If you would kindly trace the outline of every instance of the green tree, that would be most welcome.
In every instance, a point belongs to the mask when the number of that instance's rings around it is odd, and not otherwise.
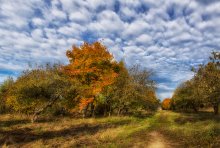
[[[156,97],[155,92],[155,84],[150,78],[151,73],[150,72],[146,70],[142,70],[139,65],[134,66],[128,70],[124,67],[126,66],[121,66],[120,72],[115,82],[112,86],[111,90],[112,90],[111,96],[110,96],[112,104],[112,110],[113,110],[118,113],[117,114],[117,115],[129,113],[134,113],[139,110],[153,110],[157,108],[159,103],[159,102]],[[123,65],[123,62],[120,63]]]
[[[201,94],[199,93],[198,84],[195,80],[194,78],[183,83],[176,89],[172,98],[171,104],[175,106],[175,109],[180,110],[187,110],[192,109],[196,112],[197,112],[201,102],[200,99]]]
[[[14,81],[12,77],[10,77],[6,79],[0,86],[0,113],[4,113],[8,111],[9,110],[6,106],[6,98],[8,94],[8,92],[13,85],[14,83]]]
[[[203,95],[203,101],[205,104],[212,105],[214,110],[214,113],[217,114],[218,114],[219,109],[220,97],[220,72],[219,65],[215,64],[217,63],[209,62],[207,65],[203,66],[200,67],[197,73],[197,76],[200,81],[200,88]]]
[[[70,104],[74,105],[75,97],[77,97],[77,92],[76,89],[78,88],[73,85],[74,83],[70,81],[68,77],[64,75],[60,71],[60,66],[50,67],[52,66],[48,66],[45,68],[39,68],[25,71],[17,80],[14,84],[12,88],[10,89],[9,94],[6,101],[6,104],[14,110],[18,112],[20,112],[33,115],[32,121],[34,122],[40,114],[53,105],[58,101],[63,103]],[[70,95],[71,93],[71,97],[70,99]]]
[[[192,108],[196,111],[201,104],[209,106],[211,105],[213,108],[215,114],[218,114],[219,111],[220,95],[220,54],[219,52],[213,52],[211,57],[210,58],[211,61],[204,65],[200,65],[198,69],[192,68],[195,73],[194,77],[190,80],[186,82],[185,82],[176,89],[172,98],[172,104],[174,104],[175,108],[179,109],[182,108],[187,108],[191,107]]]
[[[145,69],[139,65],[135,65],[129,69],[129,75],[131,76],[133,87],[134,85],[135,92],[138,102],[136,103],[138,107],[145,108],[143,109],[153,110],[157,109],[159,105],[159,101],[156,96],[155,89],[156,91],[156,83],[150,78],[153,76],[153,72]]]

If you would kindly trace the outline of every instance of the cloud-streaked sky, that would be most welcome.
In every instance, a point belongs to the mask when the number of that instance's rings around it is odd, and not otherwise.
[[[117,60],[124,59],[128,66],[139,62],[144,67],[154,70],[156,74],[154,78],[158,83],[158,94],[159,98],[171,97],[173,91],[177,85],[183,81],[191,78],[193,74],[190,71],[190,67],[207,62],[210,52],[214,50],[220,51],[220,1],[216,0],[118,0],[37,0],[0,0],[0,83],[9,76],[15,77],[30,64],[36,63],[41,64],[48,62],[58,62],[67,63],[67,59],[65,55],[66,50],[71,48],[72,44],[79,45],[85,41],[90,42],[101,40],[108,48]]]

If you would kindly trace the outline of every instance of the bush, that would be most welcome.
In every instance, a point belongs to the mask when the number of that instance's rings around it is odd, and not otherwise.
[[[9,108],[7,108],[6,103],[6,99],[8,95],[9,89],[13,86],[14,82],[13,78],[9,77],[9,78],[5,80],[2,84],[1,86],[0,84],[0,113],[5,113],[9,111]]]
[[[11,88],[8,94],[6,102],[6,105],[14,110],[14,111],[23,113],[28,114],[34,114],[35,112],[40,110],[45,107],[46,109],[48,104],[50,105],[47,107],[51,107],[54,103],[59,103],[60,105],[61,106],[66,108],[75,107],[76,103],[75,100],[78,91],[76,91],[77,87],[74,82],[71,82],[67,76],[62,74],[59,70],[59,66],[48,66],[44,68],[39,68],[25,71],[17,80]]]

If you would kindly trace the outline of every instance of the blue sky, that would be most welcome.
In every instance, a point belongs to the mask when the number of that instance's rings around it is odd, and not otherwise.
[[[171,97],[173,91],[177,85],[186,80],[191,78],[193,74],[190,70],[191,66],[195,66],[199,64],[207,62],[210,52],[214,50],[220,52],[220,1],[216,0],[118,0],[112,0],[110,1],[98,0],[9,0],[0,0],[0,83],[9,76],[17,77],[21,71],[29,67],[30,64],[43,64],[49,62],[58,62],[67,63],[67,59],[65,55],[66,50],[71,48],[72,44],[79,45],[84,41],[91,42],[98,40],[103,42],[114,56],[118,60],[124,59],[127,65],[138,63],[144,67],[153,70],[155,73],[154,79],[158,82],[158,96],[161,100],[166,97]]]

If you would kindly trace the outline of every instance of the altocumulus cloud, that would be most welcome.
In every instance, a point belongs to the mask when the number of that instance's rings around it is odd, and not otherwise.
[[[171,97],[173,91],[177,85],[183,81],[191,78],[193,74],[190,71],[190,67],[207,62],[211,50],[220,50],[220,2],[217,0],[186,0],[182,1],[176,0],[113,0],[109,1],[97,0],[31,0],[0,0],[0,83],[8,76],[17,77],[22,70],[28,68],[28,63],[35,63],[42,64],[48,62],[59,62],[66,63],[65,50],[71,48],[72,44],[79,45],[85,41],[90,42],[101,40],[109,49],[114,55],[117,60],[124,59],[128,66],[139,62],[142,66],[157,72],[154,78],[158,83],[158,98]]]

